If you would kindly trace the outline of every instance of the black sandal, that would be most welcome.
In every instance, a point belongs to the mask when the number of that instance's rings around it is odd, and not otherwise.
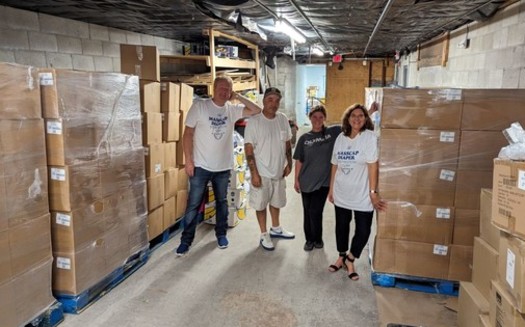
[[[331,272],[335,272],[339,270],[344,266],[346,266],[345,263],[345,261],[346,253],[342,255],[340,254],[339,253],[339,257],[343,257],[343,261],[341,265],[342,266],[337,266],[334,264],[330,265],[328,269]]]
[[[354,272],[348,274],[348,276],[351,280],[355,281],[359,280],[359,274],[354,271]],[[347,255],[346,255],[344,260],[346,261],[347,260],[353,264],[353,263],[355,260],[355,258],[351,258]],[[355,266],[354,269],[355,271]]]

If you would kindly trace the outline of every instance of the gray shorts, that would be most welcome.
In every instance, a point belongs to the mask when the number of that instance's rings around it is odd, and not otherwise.
[[[262,183],[261,187],[254,187],[251,185],[250,193],[250,198],[249,203],[251,207],[257,211],[265,210],[268,204],[276,208],[283,208],[286,204],[286,180],[283,178],[275,180],[269,179],[271,178],[261,177],[261,181]]]

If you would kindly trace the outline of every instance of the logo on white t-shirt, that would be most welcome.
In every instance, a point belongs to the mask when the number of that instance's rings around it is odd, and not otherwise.
[[[211,127],[213,136],[218,140],[222,139],[222,138],[225,134],[226,127],[227,125],[228,117],[221,114],[217,116],[213,117],[209,117],[210,127]]]

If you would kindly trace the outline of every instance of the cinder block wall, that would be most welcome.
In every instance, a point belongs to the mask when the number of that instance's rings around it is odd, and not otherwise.
[[[276,57],[276,66],[274,70],[266,66],[266,70],[268,77],[269,85],[265,85],[265,87],[271,86],[279,88],[283,94],[283,98],[280,107],[280,111],[287,115],[289,119],[296,120],[296,84],[297,68],[298,64],[290,56],[284,56],[282,57]]]
[[[101,26],[4,6],[0,6],[0,61],[17,63],[39,67],[48,67],[89,71],[120,72],[120,43],[157,46],[161,54],[182,54],[183,42]]]
[[[403,67],[408,65],[408,87],[448,87],[471,88],[525,88],[525,0],[521,0],[503,10],[487,21],[480,23],[476,22],[468,25],[468,36],[471,45],[466,49],[459,48],[458,44],[467,37],[467,27],[465,26],[451,33],[447,67],[436,66],[417,69],[417,53],[412,53],[407,56],[402,57],[398,65],[398,84],[403,86]]]

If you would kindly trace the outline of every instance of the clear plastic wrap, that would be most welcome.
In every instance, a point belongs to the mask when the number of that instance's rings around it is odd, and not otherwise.
[[[41,103],[39,85],[38,72],[36,68],[29,66],[20,65],[11,63],[0,63],[0,120],[9,119],[37,119],[42,117],[41,110]]]

